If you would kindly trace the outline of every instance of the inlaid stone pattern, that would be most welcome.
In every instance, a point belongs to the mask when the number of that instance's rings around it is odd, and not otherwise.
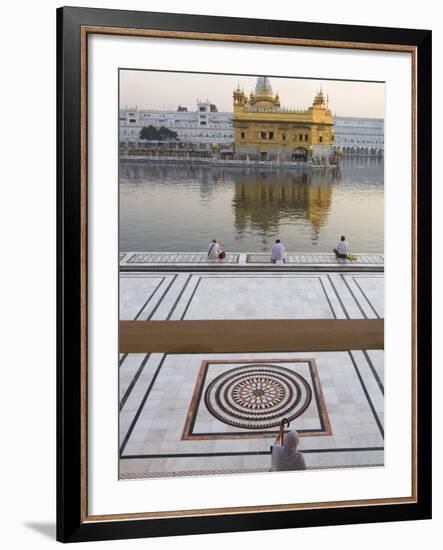
[[[253,364],[231,369],[214,379],[208,387],[205,393],[205,404],[211,414],[224,423],[244,429],[262,429],[275,427],[279,425],[282,419],[286,418],[290,421],[301,415],[308,406],[311,400],[311,390],[306,380],[298,374],[281,366],[265,364]]]
[[[217,259],[213,260],[209,259],[206,253],[136,253],[128,259],[126,263],[137,264],[201,264],[205,263],[214,264],[238,264],[239,254],[233,253],[226,253],[226,257],[222,260]]]
[[[350,350],[344,351],[216,354],[208,352],[175,354],[151,353],[120,354],[119,377],[120,399],[119,427],[120,445],[119,477],[124,478],[225,474],[253,471],[270,472],[270,446],[274,443],[278,427],[261,427],[260,421],[280,406],[282,417],[290,418],[290,412],[284,409],[300,397],[294,411],[299,412],[307,396],[302,378],[309,384],[312,395],[309,406],[291,421],[290,428],[300,432],[300,450],[304,455],[309,470],[384,465],[384,354],[383,350]],[[372,273],[366,266],[340,274],[341,268],[314,273],[308,269],[295,274],[284,268],[267,273],[251,263],[249,272],[233,272],[247,257],[242,252],[238,264],[224,270],[221,264],[211,272],[203,266],[185,270],[166,269],[121,271],[120,276],[120,319],[158,320],[267,319],[341,319],[384,318],[384,278],[382,273]],[[209,385],[218,377],[219,401],[232,407],[232,412],[246,418],[238,418],[224,412],[217,403],[215,384],[208,397],[214,411],[224,415],[216,417],[204,402]],[[277,379],[277,366],[299,375]],[[267,372],[254,373],[246,370],[261,365]],[[126,263],[127,259],[140,252],[129,251],[121,263]],[[239,367],[238,377],[231,371]]]
[[[137,479],[168,478],[178,476],[189,476],[193,477],[205,475],[225,475],[251,473],[259,473],[268,472],[270,468],[265,468],[238,468],[233,470],[229,469],[219,470],[213,470],[209,469],[205,470],[178,471],[174,472],[158,472],[146,473],[142,472],[120,473],[120,479]],[[361,464],[340,465],[340,469],[363,468],[368,468],[383,467],[383,462],[379,463],[371,464]],[[336,464],[331,466],[310,466],[308,470],[322,470],[337,469]]]
[[[333,264],[358,265],[364,264],[367,265],[384,265],[384,259],[383,255],[377,254],[356,254],[357,260],[349,260],[335,257],[335,254],[321,253],[287,253],[285,260],[285,264]],[[269,254],[247,254],[247,263],[270,263],[270,258]]]

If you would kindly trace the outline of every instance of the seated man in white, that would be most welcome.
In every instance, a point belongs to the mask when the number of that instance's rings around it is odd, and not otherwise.
[[[219,258],[219,254],[221,250],[219,244],[214,238],[209,245],[208,256],[208,258],[212,260],[217,259]]]
[[[271,252],[271,262],[274,263],[280,262],[284,262],[285,257],[286,253],[284,245],[283,245],[279,239],[278,238],[273,246],[272,245]]]
[[[346,239],[346,238],[343,234],[340,241],[335,249],[333,249],[333,250],[338,258],[346,258],[349,253],[349,244]]]

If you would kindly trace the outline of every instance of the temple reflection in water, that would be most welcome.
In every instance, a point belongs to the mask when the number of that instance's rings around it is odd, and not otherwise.
[[[254,168],[209,167],[195,164],[120,163],[120,249],[146,251],[201,251],[207,249],[207,242],[216,237],[226,250],[240,252],[267,251],[276,238],[282,238],[287,250],[328,252],[335,246],[340,234],[350,234],[353,249],[368,252],[383,252],[383,159],[344,159],[339,168],[261,170]]]
[[[314,171],[315,177],[313,182],[312,171],[307,172],[270,171],[264,172],[250,171],[245,173],[237,174],[235,178],[235,189],[233,202],[236,232],[242,234],[249,227],[254,229],[264,236],[277,235],[282,221],[295,223],[303,219],[310,222],[312,229],[312,241],[317,239],[321,228],[324,224],[330,207],[332,195],[332,182],[336,183],[339,176],[339,170]]]

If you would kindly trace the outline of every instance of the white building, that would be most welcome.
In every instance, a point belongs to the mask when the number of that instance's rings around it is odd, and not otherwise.
[[[208,101],[197,100],[197,107],[195,111],[190,111],[180,106],[177,111],[165,110],[140,110],[136,108],[130,108],[120,109],[120,143],[137,142],[142,128],[152,125],[156,128],[165,127],[177,133],[179,141],[188,143],[230,145],[234,142],[233,119],[233,112],[218,112],[215,106]],[[348,117],[336,117],[334,119],[334,150],[339,150],[345,155],[384,156],[384,119]]]
[[[138,141],[141,129],[151,125],[156,128],[165,127],[177,133],[180,141],[191,143],[224,144],[233,144],[234,136],[232,122],[232,112],[218,112],[215,105],[211,104],[208,100],[204,101],[197,100],[197,109],[191,112],[180,106],[177,111],[163,110],[120,109],[120,142],[127,142]]]
[[[340,151],[345,155],[383,156],[384,152],[384,119],[372,118],[342,117],[335,116],[334,121],[335,125],[334,129],[335,135],[334,139],[335,149]]]

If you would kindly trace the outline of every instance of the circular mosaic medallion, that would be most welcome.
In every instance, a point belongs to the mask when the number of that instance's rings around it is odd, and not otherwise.
[[[312,393],[309,385],[303,377],[289,369],[277,365],[267,364],[249,364],[229,370],[215,378],[208,386],[205,393],[205,404],[210,413],[224,423],[246,429],[264,429],[279,426],[282,419],[286,418],[290,421],[301,415],[310,404]]]

